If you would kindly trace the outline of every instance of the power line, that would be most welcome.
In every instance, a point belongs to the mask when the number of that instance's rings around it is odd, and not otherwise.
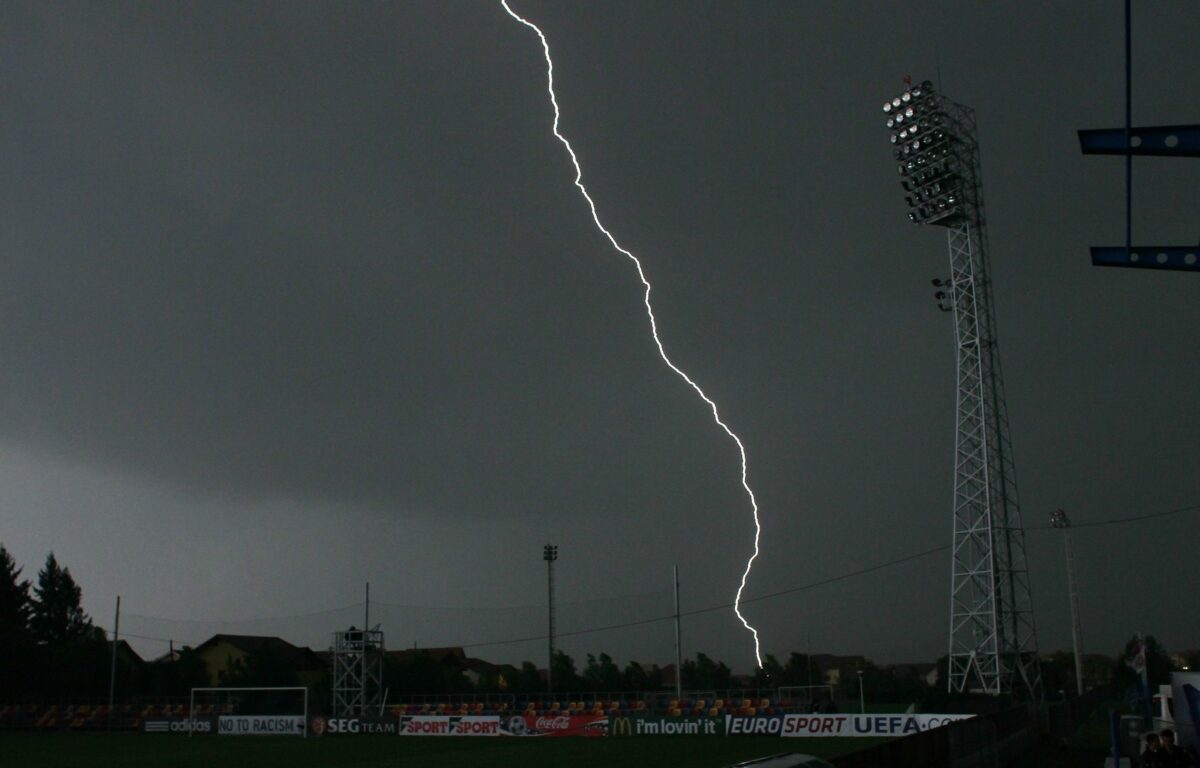
[[[501,611],[524,610],[543,610],[547,607],[545,603],[509,605],[502,606],[496,605],[470,605],[458,604],[450,605],[408,604],[392,603],[384,601],[372,600],[372,605],[379,605],[394,608],[413,610],[496,610]],[[597,603],[657,596],[666,596],[673,593],[668,589],[582,599],[571,601],[556,601],[556,607],[587,605]]]
[[[949,544],[932,549],[804,585],[748,598],[743,598],[742,603],[762,601],[813,589],[918,559],[949,549]],[[641,626],[664,621],[674,620],[676,614],[672,614],[645,619],[566,632],[557,633],[558,637],[571,636],[578,636],[592,633]],[[545,639],[545,635],[497,641],[463,644],[463,648],[512,644],[535,641]],[[732,601],[682,612],[680,616],[692,616],[719,611],[726,610],[732,606]]]
[[[760,602],[802,592],[876,572],[948,550],[951,545],[943,545],[814,582],[742,599],[742,603]],[[333,613],[363,606],[362,601],[345,606],[286,616],[230,621],[171,619],[132,613],[126,615],[147,619],[182,623],[209,624],[249,623],[304,618]],[[1074,524],[1072,528],[1101,527],[1145,521],[1200,510],[1200,503],[1159,512]],[[674,613],[650,618],[557,633],[557,637],[570,637],[647,625],[675,619]],[[464,649],[516,644],[546,640],[546,634],[518,638],[462,644]],[[655,591],[575,601],[564,605],[575,605],[664,594],[665,590]],[[734,605],[731,601],[683,612],[680,616],[694,616],[728,609]],[[407,609],[456,608],[464,610],[464,606],[416,606],[375,601],[378,605]],[[166,642],[171,639],[123,633],[125,637]],[[1056,530],[1051,525],[1027,526],[1028,531]],[[509,606],[508,610],[545,607],[541,605]]]
[[[772,599],[813,589],[882,570],[948,550],[951,545],[944,545],[819,581],[791,588],[742,599],[743,603],[757,602]],[[1136,522],[1160,518],[1200,509],[1200,503],[1144,515],[1115,518],[1076,525],[1072,527],[1098,527]],[[574,636],[646,625],[675,619],[673,614],[652,618],[565,632],[556,633],[559,637]],[[461,647],[471,648],[539,641],[545,639],[545,635],[468,644]],[[728,609],[734,603],[724,603],[682,613],[681,616],[692,616]],[[1054,530],[1052,526],[1030,526],[1025,530]]]
[[[276,616],[241,619],[199,619],[173,618],[128,612],[123,615],[149,620],[173,623],[206,624],[244,624],[287,620],[307,618],[340,612],[361,607],[365,604],[361,601],[356,603],[330,608],[295,614]]]
[[[1154,513],[1116,518],[1098,521],[1081,523],[1071,523],[1073,529],[1092,527],[1100,527],[1167,517],[1191,511],[1200,510],[1200,504],[1194,504]],[[1050,524],[1040,526],[1029,526],[1025,530],[1055,530]]]

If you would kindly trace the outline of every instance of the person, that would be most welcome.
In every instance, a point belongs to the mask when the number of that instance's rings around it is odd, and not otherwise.
[[[1161,744],[1159,764],[1167,768],[1192,768],[1195,764],[1191,755],[1176,744],[1174,731],[1168,727],[1161,731]]]
[[[1158,734],[1152,732],[1144,736],[1144,746],[1140,756],[1139,763],[1140,768],[1164,768],[1165,764],[1162,759],[1162,753],[1159,736]]]

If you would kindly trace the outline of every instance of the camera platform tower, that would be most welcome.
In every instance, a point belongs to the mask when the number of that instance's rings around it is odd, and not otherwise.
[[[908,217],[913,223],[946,228],[951,277],[934,281],[939,308],[953,313],[956,345],[956,433],[948,690],[1041,698],[1042,690],[1033,608],[1000,364],[996,344],[979,155],[974,110],[936,94],[927,80],[884,104],[895,159],[909,207]]]
[[[361,630],[354,627],[333,634],[333,715],[337,717],[359,717],[370,714],[379,714],[383,704],[382,665],[384,653],[384,633],[377,626],[374,630]]]

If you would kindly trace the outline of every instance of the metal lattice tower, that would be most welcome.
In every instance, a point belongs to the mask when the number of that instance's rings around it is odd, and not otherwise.
[[[948,690],[952,692],[1016,693],[1040,699],[1042,691],[1033,609],[1001,371],[996,342],[975,116],[971,109],[936,94],[928,80],[886,104],[885,109],[912,222],[946,227],[951,278],[935,281],[940,308],[953,313],[955,330],[957,401]]]
[[[384,633],[377,628],[373,630],[360,630],[352,627],[348,630],[333,633],[333,651],[334,664],[333,691],[333,715],[337,717],[356,717],[378,713],[383,703],[382,664],[384,653]]]

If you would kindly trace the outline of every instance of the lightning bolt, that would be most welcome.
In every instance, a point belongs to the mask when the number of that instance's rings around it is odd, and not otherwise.
[[[620,245],[612,234],[600,221],[596,205],[582,182],[582,169],[572,145],[559,130],[560,110],[554,89],[553,64],[547,39],[539,27],[513,11],[506,0],[501,0],[502,7],[515,20],[533,30],[541,41],[547,66],[548,92],[554,110],[553,133],[566,149],[576,173],[574,182],[588,205],[595,224],[615,249],[633,262],[644,288],[644,304],[654,340],[661,358],[670,369],[687,383],[710,408],[715,422],[736,444],[741,459],[741,483],[751,504],[755,526],[754,551],[747,561],[734,602],[734,612],[745,628],[753,635],[757,665],[763,667],[758,632],[746,619],[740,609],[741,598],[754,562],[759,555],[759,545],[761,530],[758,507],[754,493],[748,482],[748,467],[746,450],[741,440],[720,417],[717,405],[702,388],[669,358],[658,333],[657,323],[650,299],[651,287],[639,259],[631,252]]]

